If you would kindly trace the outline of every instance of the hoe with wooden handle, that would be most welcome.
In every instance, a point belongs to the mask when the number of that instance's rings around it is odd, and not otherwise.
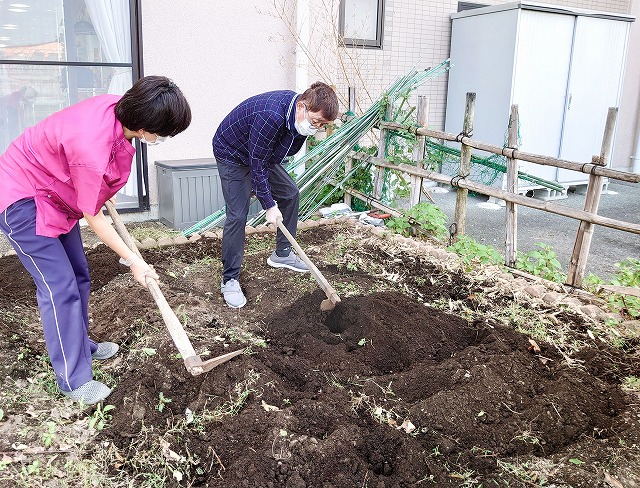
[[[322,311],[329,311],[334,309],[336,305],[341,302],[341,300],[333,288],[314,264],[310,260],[280,219],[277,219],[277,226],[286,237],[299,256],[305,263],[320,286],[328,298],[322,301],[320,307]]]
[[[174,343],[183,358],[185,366],[189,373],[195,376],[211,370],[217,366],[244,352],[244,349],[239,350],[229,353],[204,361],[196,354],[188,337],[179,320],[168,304],[159,287],[158,283],[154,279],[147,277],[146,280],[147,288],[155,300]],[[108,200],[105,205],[112,220],[115,228],[120,236],[131,250],[139,257],[141,257],[140,253],[132,237],[124,225],[117,212],[114,205]]]

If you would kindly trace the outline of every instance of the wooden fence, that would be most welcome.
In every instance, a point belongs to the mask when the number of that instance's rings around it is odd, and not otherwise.
[[[368,197],[348,188],[345,193],[362,199],[373,206],[397,216],[400,213],[388,207],[381,202],[383,176],[385,168],[403,172],[411,176],[410,206],[419,202],[423,179],[451,185],[457,188],[454,222],[454,238],[465,233],[467,195],[469,190],[506,201],[505,264],[511,267],[515,265],[517,250],[517,206],[521,205],[579,220],[580,223],[568,269],[567,284],[574,287],[580,287],[584,277],[587,259],[595,224],[640,235],[640,225],[597,215],[604,178],[634,183],[640,183],[640,174],[630,173],[607,168],[607,159],[610,152],[617,113],[617,108],[609,108],[600,154],[587,163],[574,162],[520,151],[517,147],[518,107],[514,104],[511,109],[507,147],[500,147],[471,139],[475,106],[475,93],[467,93],[467,97],[462,132],[458,135],[421,127],[415,128],[384,121],[380,126],[380,143],[377,157],[358,152],[352,157],[371,162],[376,168],[373,195]],[[581,172],[589,175],[584,211],[556,203],[541,201],[518,194],[517,160]],[[461,144],[461,158],[458,176],[444,175],[422,167],[424,153],[418,150],[413,155],[417,166],[390,163],[386,160],[385,131],[401,130],[415,133],[418,138],[418,146],[424,147],[424,138],[429,137]],[[468,180],[472,148],[507,157],[506,191]],[[420,125],[427,126],[426,108],[429,102],[423,97],[419,97],[418,110]]]

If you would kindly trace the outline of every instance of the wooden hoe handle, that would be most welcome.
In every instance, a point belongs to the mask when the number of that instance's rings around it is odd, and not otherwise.
[[[193,370],[198,362],[201,362],[200,358],[196,355],[195,351],[179,320],[167,302],[158,284],[154,279],[147,277],[146,282],[149,291],[153,297],[160,311],[174,343],[176,347],[181,354],[187,368],[192,374],[200,374],[202,371]],[[113,204],[108,200],[105,205],[112,220],[115,228],[120,236],[131,250],[139,257],[141,257],[134,240],[124,225]]]
[[[335,305],[341,301],[334,288],[331,286],[323,275],[308,257],[285,226],[284,225],[281,219],[277,219],[277,225],[278,227],[288,240],[299,256],[306,264],[319,285],[326,295],[328,300],[329,300]]]

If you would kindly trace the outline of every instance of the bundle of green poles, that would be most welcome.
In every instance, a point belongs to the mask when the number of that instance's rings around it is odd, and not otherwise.
[[[414,68],[410,72],[393,83],[377,101],[362,115],[351,119],[301,157],[287,165],[287,172],[294,173],[299,168],[305,168],[303,173],[296,178],[296,183],[300,191],[299,219],[305,220],[318,210],[323,203],[356,171],[363,165],[369,165],[366,161],[355,160],[354,168],[343,176],[340,182],[321,199],[317,198],[328,183],[335,184],[335,178],[342,168],[349,153],[354,150],[369,131],[383,119],[388,105],[401,98],[406,98],[408,94],[428,80],[446,72],[451,65],[448,59],[433,68],[418,71]],[[188,236],[195,233],[202,233],[221,224],[226,217],[226,206],[183,231],[183,235]],[[260,211],[247,224],[255,225],[264,221],[264,211]]]

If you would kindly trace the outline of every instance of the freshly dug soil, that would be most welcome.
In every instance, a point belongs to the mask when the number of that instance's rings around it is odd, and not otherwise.
[[[208,238],[188,245],[145,251],[144,256],[161,275],[163,292],[204,360],[242,347],[253,338],[264,338],[266,348],[254,344],[242,355],[195,378],[187,372],[147,291],[133,283],[111,251],[103,246],[88,252],[92,272],[91,331],[96,340],[111,340],[123,345],[116,386],[106,403],[114,405],[113,418],[100,439],[118,448],[112,464],[113,476],[141,476],[147,452],[162,449],[167,486],[266,487],[316,487],[525,486],[607,487],[604,472],[631,486],[639,486],[640,407],[638,398],[621,390],[621,378],[640,375],[637,344],[623,352],[598,342],[576,354],[571,366],[553,345],[541,343],[541,353],[532,352],[529,337],[494,319],[490,308],[481,318],[472,321],[424,304],[436,300],[465,300],[472,306],[482,286],[459,273],[451,273],[417,257],[394,258],[367,242],[353,252],[354,267],[327,265],[321,259],[337,245],[332,227],[320,227],[300,233],[300,243],[344,299],[330,313],[319,310],[324,296],[310,277],[270,268],[265,263],[273,236],[250,235],[241,281],[249,302],[240,311],[225,307],[220,294],[220,242]],[[19,307],[36,315],[33,286],[14,257],[2,258],[1,307]],[[585,330],[582,317],[564,312],[576,331]],[[513,298],[505,295],[495,301],[495,307],[508,304]]]

